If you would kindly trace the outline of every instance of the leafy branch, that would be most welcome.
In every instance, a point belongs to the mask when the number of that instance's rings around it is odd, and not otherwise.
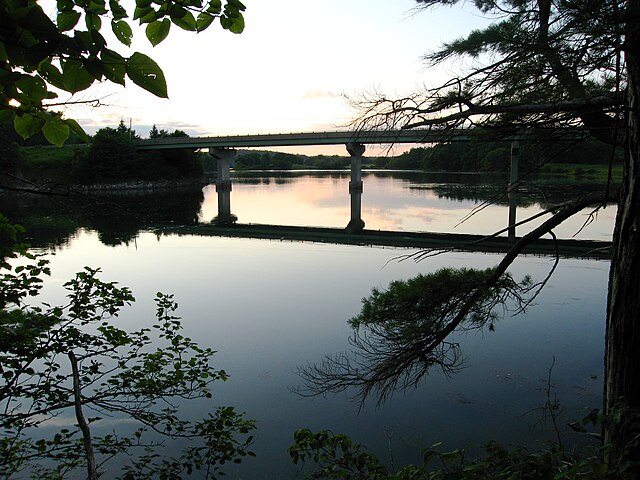
[[[53,478],[85,466],[88,478],[98,478],[114,457],[127,458],[120,478],[150,478],[165,472],[166,478],[178,478],[181,474],[202,471],[205,478],[211,478],[227,462],[237,462],[251,453],[253,422],[245,419],[230,406],[219,407],[199,421],[185,420],[181,415],[184,403],[195,399],[212,397],[213,382],[228,380],[226,372],[211,367],[212,349],[201,347],[183,334],[180,318],[175,315],[177,305],[171,295],[156,294],[156,324],[130,333],[117,326],[115,321],[122,308],[136,301],[129,289],[98,279],[99,270],[87,267],[66,284],[68,302],[62,306],[31,306],[26,301],[27,296],[37,296],[42,283],[40,275],[48,273],[47,261],[33,257],[30,264],[13,268],[7,262],[0,280],[3,304],[0,313],[0,425],[4,437],[0,443],[0,478],[8,478],[25,469],[38,472],[44,478]],[[115,435],[94,436],[91,426],[102,418],[123,414],[139,425],[133,436],[123,437]],[[74,412],[77,427],[61,430],[49,439],[33,440],[32,431],[69,411]],[[154,431],[156,437],[181,438],[185,449],[177,456],[160,454],[161,443],[157,441],[142,441],[143,433]],[[98,416],[87,418],[86,410],[94,411]]]

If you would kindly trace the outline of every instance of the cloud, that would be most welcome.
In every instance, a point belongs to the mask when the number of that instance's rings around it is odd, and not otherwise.
[[[307,100],[312,99],[335,98],[339,98],[343,96],[342,93],[327,91],[325,90],[316,89],[312,90],[309,90],[305,92],[302,98]]]

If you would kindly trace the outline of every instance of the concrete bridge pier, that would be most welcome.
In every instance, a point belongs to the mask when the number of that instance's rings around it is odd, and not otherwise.
[[[361,217],[363,184],[362,179],[362,158],[365,151],[365,145],[358,143],[347,143],[346,148],[351,157],[351,176],[349,184],[349,189],[351,204],[351,218],[345,230],[348,233],[354,233],[361,232],[364,228],[365,224]]]
[[[230,175],[230,164],[236,152],[234,149],[222,148],[209,148],[209,154],[216,159],[217,167],[216,186],[216,190],[218,197],[218,214],[211,222],[217,225],[232,225],[237,221],[237,217],[231,213],[231,198],[232,183]]]
[[[511,154],[510,177],[508,188],[509,209],[508,230],[508,238],[513,241],[515,241],[516,235],[516,229],[515,224],[517,220],[516,215],[516,209],[518,193],[519,171],[519,166],[520,146],[518,141],[513,141],[511,144]]]

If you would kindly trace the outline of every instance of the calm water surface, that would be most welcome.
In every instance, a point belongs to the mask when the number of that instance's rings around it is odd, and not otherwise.
[[[230,404],[257,421],[256,457],[228,470],[229,478],[299,478],[302,472],[288,461],[287,449],[297,428],[327,429],[348,434],[394,466],[420,461],[420,449],[442,441],[444,448],[477,448],[491,439],[507,444],[522,444],[534,448],[554,437],[548,425],[539,425],[538,407],[544,404],[547,372],[554,359],[553,390],[566,409],[564,422],[581,417],[582,409],[597,407],[601,401],[604,321],[608,261],[565,259],[528,313],[500,320],[495,332],[471,332],[459,336],[467,367],[450,378],[435,370],[415,389],[396,395],[381,407],[368,401],[360,411],[350,392],[316,399],[299,398],[290,389],[300,383],[296,368],[320,361],[324,355],[349,351],[347,320],[359,312],[360,300],[374,287],[384,287],[391,281],[433,271],[445,266],[486,268],[499,262],[499,255],[455,253],[416,263],[394,259],[412,250],[192,236],[169,236],[147,231],[160,224],[204,222],[216,216],[216,190],[209,185],[199,198],[177,202],[166,197],[154,197],[149,208],[141,197],[127,205],[128,215],[118,212],[96,216],[86,209],[79,213],[70,205],[26,206],[5,202],[26,217],[43,236],[32,241],[51,253],[52,277],[46,286],[42,301],[61,302],[62,284],[85,265],[102,267],[102,278],[130,286],[139,301],[118,320],[129,329],[152,322],[156,290],[175,294],[187,335],[218,351],[213,363],[232,375],[229,381],[216,387],[213,400],[198,403],[192,414],[203,415],[217,405]],[[506,205],[491,206],[462,226],[454,226],[497,187],[478,180],[447,182],[416,176],[371,175],[364,178],[363,218],[368,228],[490,233],[506,223]],[[244,177],[232,189],[232,211],[241,222],[328,226],[345,226],[349,218],[348,175],[317,175]],[[522,257],[511,270],[516,279],[528,274],[539,280],[546,276],[554,260],[546,257]],[[580,235],[584,238],[609,239],[616,209],[607,208]],[[519,219],[544,207],[529,195],[518,210]],[[570,238],[583,222],[577,222],[559,235]],[[570,194],[565,187],[555,187],[558,200]],[[562,428],[568,442],[580,441]],[[70,233],[63,241],[59,223]]]
[[[461,174],[437,174],[394,172],[370,172],[363,175],[362,217],[367,229],[489,234],[506,227],[508,219],[508,199],[505,194],[506,180],[495,175]],[[255,223],[312,226],[343,227],[348,223],[350,212],[348,189],[349,176],[347,172],[328,174],[308,172],[280,172],[278,176],[246,173],[236,176],[231,199],[231,209],[241,223]],[[521,221],[552,205],[600,188],[586,179],[572,185],[566,185],[550,179],[529,179],[522,185],[518,199],[517,222]],[[555,234],[560,238],[610,239],[616,208],[606,208],[597,212],[597,220],[581,231],[592,210],[586,210],[558,228]],[[200,214],[201,221],[209,221],[217,215],[217,197],[214,184],[204,188],[204,200]],[[520,227],[517,234],[524,235],[542,220]],[[479,213],[467,218],[478,207],[483,207]],[[482,205],[495,200],[493,205]]]

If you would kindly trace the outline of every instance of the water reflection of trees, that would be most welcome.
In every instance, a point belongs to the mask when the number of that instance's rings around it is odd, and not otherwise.
[[[349,170],[342,171],[314,170],[285,170],[280,171],[234,171],[233,178],[234,183],[259,184],[268,184],[272,182],[291,183],[296,179],[303,177],[316,178],[330,178],[334,179],[345,178],[349,178]]]
[[[541,208],[545,209],[554,204],[562,203],[586,193],[596,192],[602,190],[602,184],[588,183],[571,185],[561,184],[544,184],[526,183],[520,185],[515,193],[513,200],[518,207],[528,207],[537,205]],[[432,192],[439,198],[458,201],[471,201],[477,203],[490,202],[497,205],[510,205],[508,190],[504,184],[500,185],[480,183],[482,184],[448,184],[426,185],[412,185],[407,187],[412,190],[426,190]]]
[[[81,228],[95,230],[103,243],[107,245],[117,245],[130,242],[142,231],[173,224],[190,225],[197,223],[201,205],[204,198],[202,190],[199,186],[172,189],[152,190],[131,190],[115,192],[98,192],[85,195],[74,195],[66,197],[6,194],[2,195],[3,213],[11,219],[17,219],[27,230],[27,240],[33,247],[53,247],[65,245]]]
[[[517,283],[507,271],[526,247],[548,233],[553,235],[553,229],[586,207],[616,200],[617,192],[584,195],[554,207],[553,215],[524,236],[516,239],[507,253],[495,267],[483,271],[463,269],[444,269],[429,275],[420,275],[412,280],[392,282],[386,291],[373,290],[371,295],[363,300],[362,312],[349,322],[355,331],[349,340],[353,348],[352,352],[325,357],[320,363],[306,366],[298,370],[304,383],[297,391],[304,396],[313,396],[355,388],[361,401],[374,394],[380,403],[395,391],[414,386],[434,367],[439,367],[446,373],[452,373],[460,366],[461,354],[455,335],[466,330],[484,328],[493,330],[500,308],[508,310],[510,304],[519,312],[523,311],[537,295],[555,270],[559,259],[558,252],[553,266],[545,279],[534,285],[528,277]],[[419,261],[452,250],[428,249],[410,255],[414,260]]]
[[[349,341],[354,351],[325,357],[320,363],[306,366],[299,370],[304,384],[296,391],[303,396],[313,396],[343,391],[349,388],[356,388],[358,398],[362,401],[372,395],[381,403],[394,391],[414,386],[434,367],[438,367],[448,375],[460,369],[462,356],[458,343],[448,339],[453,332],[485,328],[493,331],[500,312],[510,305],[522,310],[526,304],[525,297],[534,287],[528,277],[518,284],[508,273],[500,273],[499,269],[476,270],[468,269],[443,269],[428,275],[421,275],[406,281],[393,281],[385,291],[374,288],[370,296],[364,299],[360,314],[348,321],[354,331]]]
[[[507,205],[511,203],[508,197],[508,179],[503,173],[499,175],[440,172],[433,172],[365,170],[362,175],[366,187],[367,177],[400,180],[405,183],[405,188],[415,191],[431,192],[440,198],[459,201],[472,201],[476,203],[490,202],[500,205]],[[536,178],[519,184],[516,197],[512,199],[517,207],[529,207],[537,204],[543,209],[551,205],[564,202],[586,193],[602,190],[602,182],[588,178],[573,178],[570,183],[566,178],[551,178]],[[290,184],[303,177],[339,179],[348,180],[349,171],[314,171],[310,170],[298,171],[291,171],[245,171],[235,172],[233,182],[237,184],[251,185]]]

